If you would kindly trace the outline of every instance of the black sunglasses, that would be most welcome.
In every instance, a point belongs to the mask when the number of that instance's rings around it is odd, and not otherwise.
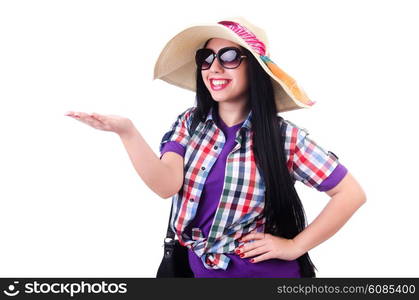
[[[239,48],[233,47],[226,47],[219,50],[216,54],[210,49],[206,48],[198,49],[196,52],[195,59],[197,66],[200,70],[205,70],[209,69],[216,58],[217,58],[219,62],[224,68],[229,69],[233,69],[238,67],[241,63],[242,59],[248,56],[243,55]]]

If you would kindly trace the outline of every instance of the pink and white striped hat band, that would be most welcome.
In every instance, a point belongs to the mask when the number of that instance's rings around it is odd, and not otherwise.
[[[155,64],[154,73],[154,79],[160,79],[179,87],[194,91],[196,90],[196,84],[195,73],[196,69],[195,58],[195,51],[202,48],[207,40],[211,38],[220,38],[229,40],[249,50],[254,56],[265,71],[270,75],[274,89],[276,106],[278,112],[284,112],[313,106],[316,102],[310,100],[304,91],[297,83],[294,79],[275,64],[269,56],[268,47],[268,40],[264,31],[260,28],[252,24],[242,17],[237,17],[215,23],[205,24],[196,24],[188,27],[173,37],[165,46],[159,56]]]

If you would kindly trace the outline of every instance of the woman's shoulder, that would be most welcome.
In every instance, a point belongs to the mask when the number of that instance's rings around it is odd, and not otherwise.
[[[279,117],[280,126],[282,135],[290,137],[293,136],[305,136],[309,134],[309,131],[305,128],[301,126],[296,124],[295,122]]]
[[[194,128],[194,123],[196,123],[197,122],[193,122],[195,118],[193,118],[195,112],[197,108],[196,106],[191,106],[186,109],[179,114],[178,115],[174,124],[173,127],[181,127],[183,131],[184,130],[187,130],[188,133],[191,134],[192,130],[191,128]]]
[[[178,114],[176,120],[176,124],[180,123],[189,128],[192,120],[192,116],[193,116],[196,109],[196,106],[192,106],[190,107]]]
[[[196,109],[196,106],[193,106],[189,107],[185,110],[181,112],[178,116],[180,118],[188,119],[192,116]]]

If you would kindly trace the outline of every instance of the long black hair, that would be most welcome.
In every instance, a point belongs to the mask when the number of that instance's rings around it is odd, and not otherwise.
[[[266,219],[265,232],[277,236],[289,239],[293,238],[306,227],[306,218],[303,206],[298,195],[286,163],[285,148],[285,140],[281,130],[282,117],[278,116],[275,104],[273,87],[270,76],[266,73],[252,54],[247,49],[240,47],[247,57],[249,86],[248,87],[248,104],[252,112],[253,148],[257,165],[265,182],[265,203],[264,214]],[[196,70],[196,109],[193,115],[191,128],[195,128],[198,123],[205,120],[211,107],[218,110],[218,102],[214,101],[204,83],[201,72]],[[315,277],[315,268],[307,252],[306,253],[297,259],[299,261],[301,277]],[[205,48],[209,40],[204,44]]]

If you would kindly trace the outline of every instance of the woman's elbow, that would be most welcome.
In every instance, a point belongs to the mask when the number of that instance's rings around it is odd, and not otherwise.
[[[169,188],[162,191],[159,191],[157,194],[163,199],[171,198],[172,197],[178,193],[179,193],[180,190],[182,186],[182,184],[177,184],[173,187]]]
[[[165,199],[173,197],[176,193],[177,192],[169,191],[163,191],[156,193],[163,199]]]
[[[350,201],[355,203],[361,205],[365,203],[367,198],[365,193],[361,186],[358,182],[349,171],[340,182],[333,188],[325,192],[331,197],[333,197],[336,195],[344,195],[346,199],[350,199]]]
[[[360,187],[359,187],[345,192],[347,193],[345,194],[348,201],[352,203],[352,207],[353,206],[357,209],[366,203],[367,198],[366,194],[362,188]]]
[[[367,200],[367,197],[365,191],[361,189],[359,197],[360,200],[359,201],[361,205],[365,204]]]
[[[158,196],[163,199],[171,198],[172,195],[165,193],[158,193]]]

